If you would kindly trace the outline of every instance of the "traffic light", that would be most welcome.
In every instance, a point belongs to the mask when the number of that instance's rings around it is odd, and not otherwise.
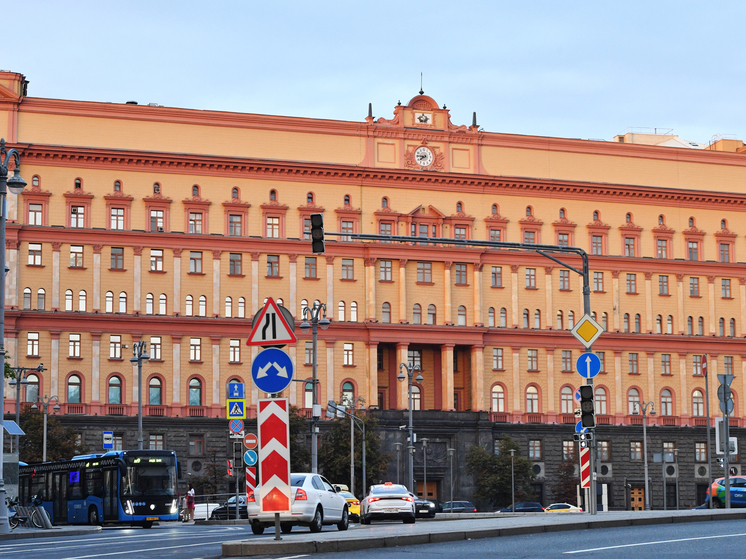
[[[232,460],[227,460],[227,472],[228,476],[232,477],[233,475],[233,465]]]
[[[325,251],[324,231],[323,214],[311,214],[310,218],[311,224],[312,253],[324,253]]]
[[[583,385],[579,388],[581,399],[580,403],[581,413],[581,425],[585,428],[591,428],[595,427],[593,392],[593,386],[589,385]]]

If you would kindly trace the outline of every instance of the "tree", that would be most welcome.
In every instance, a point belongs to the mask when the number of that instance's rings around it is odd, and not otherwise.
[[[337,483],[350,485],[350,418],[346,416],[333,421],[330,429],[323,435],[318,455],[319,470],[333,483]],[[391,460],[391,455],[382,453],[380,447],[378,423],[375,419],[365,414],[359,413],[355,415],[364,421],[366,433],[366,481],[361,487],[362,473],[362,434],[356,426],[355,436],[355,465],[356,493],[361,494],[371,484],[376,483],[385,476],[388,465]]]
[[[579,484],[579,479],[575,473],[575,468],[577,464],[576,460],[569,459],[561,462],[558,468],[558,472],[557,479],[552,488],[554,495],[554,500],[558,502],[575,503],[577,500],[577,487]]]
[[[311,454],[309,448],[306,443],[306,439],[305,435],[308,431],[308,427],[307,420],[300,413],[299,407],[290,406],[289,419],[290,424],[289,428],[290,434],[289,449],[292,472],[303,472],[310,471]]]
[[[88,448],[78,444],[78,437],[73,427],[64,427],[58,418],[53,415],[48,415],[47,424],[47,461],[55,461],[60,459],[69,460],[75,455],[89,453]],[[22,410],[20,417],[22,428],[26,435],[20,438],[20,460],[28,463],[41,462],[43,458],[43,431],[44,415],[41,410],[34,410],[30,408]]]
[[[510,449],[515,450],[514,464],[515,486],[515,493],[516,501],[524,500],[532,494],[531,483],[535,476],[532,470],[532,465],[530,461],[520,456],[520,446],[506,434],[500,441],[496,455],[491,454],[482,446],[472,446],[469,450],[466,457],[466,472],[473,476],[476,489],[474,496],[477,501],[487,502],[499,507],[511,505],[511,460]]]
[[[10,357],[7,353],[5,356],[4,373],[4,377],[8,379],[15,378],[15,373],[12,368],[9,362],[10,358]]]
[[[205,495],[216,494],[220,492],[225,487],[227,475],[227,465],[225,461],[218,457],[218,450],[214,447],[207,448],[207,458],[203,463],[204,469],[202,475],[190,477],[190,481],[194,487],[197,494]]]

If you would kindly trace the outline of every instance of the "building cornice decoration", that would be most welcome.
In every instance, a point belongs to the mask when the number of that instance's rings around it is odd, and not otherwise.
[[[705,232],[705,231],[699,229],[695,226],[692,226],[687,229],[684,229],[682,232],[685,236],[690,237],[694,236],[697,237],[704,237],[706,233]]]
[[[730,231],[729,229],[725,228],[726,229],[722,229],[714,234],[715,237],[720,238],[730,238],[735,239],[737,236],[737,234]]]
[[[349,215],[361,215],[362,213],[361,208],[355,208],[350,205],[346,205],[343,207],[335,209],[336,214]]]
[[[555,227],[572,229],[576,228],[577,224],[573,222],[566,218],[561,218],[553,222],[553,224]]]
[[[66,198],[92,199],[95,196],[91,193],[86,192],[81,189],[75,189],[72,191],[67,191],[62,195]]]
[[[591,230],[609,230],[610,226],[600,220],[595,220],[589,223],[588,223],[586,227]]]
[[[623,232],[638,233],[642,231],[644,229],[641,227],[636,225],[632,222],[629,222],[624,224],[619,227],[619,230]]]
[[[143,201],[147,203],[165,203],[170,204],[174,201],[168,197],[164,197],[162,193],[158,192],[150,196],[143,197]]]
[[[539,226],[543,225],[544,222],[541,220],[532,215],[530,216],[526,216],[518,222],[523,225]]]
[[[675,233],[675,229],[667,227],[664,223],[652,229],[653,232],[656,233],[660,234],[671,235]]]
[[[109,194],[104,195],[104,199],[108,200],[127,201],[133,201],[134,197],[127,195],[122,191],[115,191]]]
[[[222,203],[223,207],[233,207],[250,208],[251,204],[248,202],[244,202],[239,198],[233,198]]]
[[[200,206],[208,207],[213,203],[206,199],[204,199],[198,195],[186,198],[182,201],[185,205]]]

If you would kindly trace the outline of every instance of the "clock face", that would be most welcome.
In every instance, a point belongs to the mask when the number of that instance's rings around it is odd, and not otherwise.
[[[414,151],[415,160],[421,167],[426,167],[432,164],[434,158],[433,153],[430,149],[424,146],[420,146]]]

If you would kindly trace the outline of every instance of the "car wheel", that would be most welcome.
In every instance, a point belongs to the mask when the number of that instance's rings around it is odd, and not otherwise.
[[[264,532],[264,528],[265,527],[260,524],[256,523],[252,523],[251,526],[252,533],[255,535],[262,535]]]
[[[309,527],[312,533],[317,533],[322,531],[323,525],[323,516],[322,511],[320,507],[318,507],[315,512],[313,519]]]
[[[722,508],[722,504],[719,499],[715,498],[717,499],[713,499],[712,506],[716,509]]]
[[[365,525],[370,524],[370,520],[365,516],[361,515],[360,517],[360,521],[359,521],[361,525]]]
[[[403,523],[409,523],[414,524],[416,520],[415,516],[413,515],[410,517],[404,517],[403,519]]]
[[[291,533],[293,526],[292,524],[286,523],[281,523],[280,527],[283,534],[286,534]]]
[[[348,529],[349,524],[349,520],[348,511],[347,507],[344,507],[341,521],[337,524],[338,530],[340,531],[344,531]]]

